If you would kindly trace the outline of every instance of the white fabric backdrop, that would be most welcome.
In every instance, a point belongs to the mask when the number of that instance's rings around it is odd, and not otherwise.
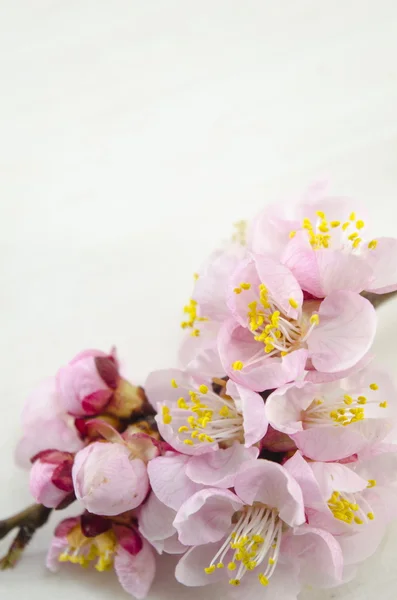
[[[397,5],[395,0],[200,0],[34,0],[0,0],[0,148],[1,324],[0,515],[5,516],[30,503],[26,475],[13,467],[13,449],[18,438],[20,408],[30,388],[82,348],[117,345],[129,376],[141,383],[150,369],[174,365],[179,337],[180,308],[189,296],[193,272],[213,246],[229,235],[232,221],[254,213],[265,203],[299,190],[316,177],[330,176],[334,190],[353,195],[370,210],[375,233],[396,234],[397,150]],[[46,572],[42,561],[56,518],[37,535],[16,571],[0,573],[0,597],[5,600],[87,599],[125,598],[111,574],[90,574],[75,567],[65,568],[58,577]],[[360,572],[359,579],[335,592],[304,591],[302,600],[396,598],[397,525],[377,555]],[[190,590],[172,583],[172,561],[162,560],[150,600],[217,598],[216,589]],[[396,304],[383,308],[375,347],[379,362],[395,369]]]

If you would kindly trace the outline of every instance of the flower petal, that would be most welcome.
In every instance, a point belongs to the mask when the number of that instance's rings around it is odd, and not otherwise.
[[[186,467],[186,475],[193,481],[207,486],[225,488],[232,488],[238,471],[249,462],[255,460],[258,456],[259,452],[259,448],[246,448],[237,441],[231,447],[224,449],[220,449],[215,452],[199,456],[191,457]]]
[[[286,316],[295,319],[297,318],[301,309],[303,300],[303,295],[301,287],[295,277],[287,267],[269,257],[261,256],[256,255],[255,262],[258,274],[261,281],[269,291],[269,295]],[[291,298],[295,300],[297,306],[295,309],[290,302]]]
[[[58,571],[61,565],[61,562],[59,562],[59,557],[62,553],[68,546],[68,541],[66,537],[62,537],[54,536],[51,541],[51,542],[46,558],[46,568],[55,573]]]
[[[368,480],[361,477],[349,467],[339,463],[312,462],[310,466],[319,485],[322,494],[325,499],[329,499],[334,491],[339,491],[349,493],[353,493],[367,489]]]
[[[208,585],[219,581],[225,576],[222,569],[218,569],[210,575],[206,574],[204,569],[209,566],[214,556],[216,555],[222,544],[218,542],[193,547],[185,553],[176,566],[175,576],[178,582],[186,586],[192,587]]]
[[[282,550],[283,556],[288,556],[293,563],[299,565],[301,579],[307,584],[319,587],[329,587],[337,585],[342,582],[343,567],[343,556],[341,548],[336,538],[326,531],[303,524],[292,531],[283,538]]]
[[[266,411],[266,415],[272,427],[278,431],[291,435],[302,430],[302,411],[306,409],[312,402],[314,398],[313,385],[303,382],[298,382],[295,384],[290,384],[283,386],[276,390],[267,398],[265,407]]]
[[[252,505],[255,501],[263,503],[273,508],[277,508],[281,519],[291,526],[299,525],[305,521],[302,492],[298,484],[292,476],[280,465],[263,459],[259,459],[252,464],[249,464],[236,476],[235,487],[236,494],[246,503]]]
[[[301,489],[305,507],[319,509],[317,510],[325,509],[326,505],[318,483],[311,468],[308,463],[303,457],[300,451],[297,451],[292,457],[285,462],[283,466],[297,482]]]
[[[257,393],[243,386],[237,384],[229,379],[226,389],[227,394],[233,398],[235,402],[240,407],[243,417],[244,436],[245,444],[247,448],[252,446],[261,440],[265,436],[268,426],[268,422],[266,416],[265,405],[261,396]]]
[[[233,320],[229,320],[222,325],[218,337],[218,347],[222,363],[227,374],[233,381],[255,391],[260,391],[276,388],[296,379],[304,372],[307,356],[307,350],[301,349],[291,352],[282,358],[268,358],[263,351],[263,344],[254,340],[252,333],[240,326]],[[241,370],[234,370],[232,366],[235,361],[242,361],[244,366]]]
[[[202,488],[199,481],[195,483],[186,475],[186,467],[189,461],[189,456],[170,452],[149,462],[148,467],[148,473],[150,482],[153,490],[159,500],[169,507],[178,510],[183,503],[191,496]]]
[[[157,540],[162,540],[172,537],[176,532],[173,523],[176,514],[174,510],[164,505],[156,496],[152,491],[145,503],[140,507],[138,522],[139,520],[139,530],[146,539],[150,542]]]
[[[229,491],[219,489],[210,488],[199,491],[195,494],[182,505],[177,514],[174,521],[174,525],[179,534],[179,539],[183,544],[190,545],[200,545],[218,541],[222,539],[230,528],[233,514],[240,509],[243,503],[235,494]]]
[[[156,564],[153,551],[148,542],[143,541],[143,546],[141,551],[137,555],[133,556],[119,545],[114,562],[114,568],[120,583],[124,590],[139,600],[143,599],[147,596],[155,576]]]
[[[373,271],[373,279],[366,289],[371,292],[381,294],[397,290],[397,239],[393,238],[382,237],[377,239],[377,246],[373,250],[368,249],[365,254],[365,257]]]
[[[373,341],[376,329],[376,317],[375,310],[369,301],[357,294],[346,291],[338,291],[328,295],[319,307],[320,324],[311,332],[307,342],[313,365],[317,370],[331,373],[350,368],[358,362],[368,351]]]

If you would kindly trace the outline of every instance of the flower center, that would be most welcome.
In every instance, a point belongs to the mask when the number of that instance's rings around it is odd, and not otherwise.
[[[332,240],[332,230],[338,231],[338,241],[349,249],[356,250],[359,248],[363,241],[359,234],[365,225],[364,221],[356,218],[356,214],[352,212],[347,220],[343,222],[336,220],[328,221],[323,211],[317,211],[316,214],[318,218],[316,223],[313,225],[312,221],[307,217],[303,219],[302,227],[307,233],[311,245],[314,250],[328,248]],[[375,249],[377,245],[377,240],[371,240],[368,244],[368,249]],[[290,231],[290,239],[296,235],[296,231]]]
[[[336,397],[327,398],[323,396],[314,400],[310,405],[302,414],[302,421],[304,429],[322,426],[328,426],[330,423],[337,426],[347,426],[351,424],[365,419],[365,406],[377,404],[378,408],[387,408],[388,404],[386,400],[379,403],[378,399],[374,400],[361,394],[357,395],[344,394]],[[371,383],[369,387],[370,392],[378,390],[379,386],[375,383]]]
[[[116,537],[112,531],[105,532],[97,536],[88,538],[84,536],[79,525],[77,525],[67,534],[68,545],[59,557],[59,562],[70,562],[74,564],[79,564],[84,567],[88,567],[92,561],[96,561],[95,568],[98,571],[109,570],[113,565],[114,555],[117,543]]]
[[[227,568],[232,577],[229,581],[230,585],[238,586],[246,573],[262,566],[258,575],[258,580],[262,585],[267,586],[272,575],[275,571],[280,550],[283,524],[278,515],[278,511],[261,504],[255,504],[251,506],[247,506],[240,512],[235,515],[236,522],[230,534],[205,571],[209,575],[217,569]]]
[[[186,445],[192,446],[194,445],[219,443],[224,445],[228,442],[236,440],[244,442],[243,419],[242,415],[238,410],[232,398],[226,394],[218,395],[208,389],[207,385],[201,384],[197,390],[187,390],[187,394],[178,398],[176,407],[162,406],[162,417],[165,424],[172,424],[176,427],[180,440]],[[179,387],[176,381],[172,379],[171,386]]]
[[[263,343],[263,351],[270,357],[283,357],[291,351],[298,349],[307,339],[314,327],[319,324],[319,315],[314,311],[308,320],[302,312],[298,319],[292,319],[283,314],[280,308],[269,293],[265,285],[261,283],[258,288],[259,300],[249,301],[247,314],[248,326],[256,341]],[[232,366],[234,370],[240,370],[245,366],[251,366],[263,358],[262,348],[249,362],[245,364],[241,361],[235,361]],[[251,284],[244,282],[234,289],[235,294],[240,294],[247,290],[251,289]],[[291,307],[298,308],[298,302],[291,297],[289,303]]]
[[[350,494],[334,491],[329,500],[328,501],[328,506],[335,518],[350,525],[354,523],[358,525],[366,524],[370,521],[374,520],[375,516],[371,506],[361,493]],[[376,480],[369,480],[368,485],[369,488],[376,486]]]

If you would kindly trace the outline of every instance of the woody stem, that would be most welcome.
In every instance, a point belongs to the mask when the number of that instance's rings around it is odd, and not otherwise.
[[[39,504],[35,504],[18,513],[4,520],[0,521],[0,539],[2,539],[15,528],[20,529],[10,546],[8,551],[4,557],[0,559],[0,570],[14,567],[21,557],[24,550],[32,538],[36,530],[44,525],[47,521],[52,510]]]

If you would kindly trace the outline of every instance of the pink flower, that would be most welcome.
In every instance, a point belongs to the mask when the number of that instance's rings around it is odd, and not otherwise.
[[[220,447],[226,447],[236,440],[249,448],[261,440],[267,431],[264,403],[260,395],[231,381],[227,383],[219,381],[226,386],[221,388],[218,394],[211,390],[208,378],[201,378],[208,383],[198,383],[199,376],[192,377],[183,371],[171,370],[152,372],[148,377],[145,387],[148,398],[158,412],[156,419],[161,435],[174,449],[187,454],[200,454],[215,450]]]
[[[366,290],[378,293],[390,292],[397,289],[397,238],[380,238],[374,239],[366,233],[366,225],[362,217],[355,213],[351,203],[344,198],[327,197],[326,186],[322,184],[315,184],[307,190],[300,203],[288,208],[290,214],[285,215],[280,205],[267,207],[256,219],[252,227],[250,246],[255,253],[271,253],[290,269],[303,289],[319,299],[335,291],[342,290],[357,292]]]
[[[311,459],[323,461],[337,460],[348,457],[382,441],[388,434],[396,422],[394,402],[396,391],[388,375],[378,370],[367,368],[343,380],[331,383],[315,384],[304,382],[288,385],[278,389],[269,396],[266,402],[266,413],[272,427],[290,436],[302,453]]]
[[[374,553],[385,534],[387,526],[397,513],[396,507],[397,492],[395,488],[397,460],[397,453],[395,451],[376,456],[368,460],[358,460],[348,464],[313,462],[306,462],[299,451],[285,463],[284,467],[298,482],[302,489],[307,520],[310,526],[322,528],[335,536],[342,550],[345,564],[350,565],[363,561]]]
[[[87,350],[78,354],[69,364],[58,371],[57,378],[57,384],[64,408],[69,413],[77,416],[82,415],[92,415],[100,413],[107,405],[119,383],[119,377],[117,361],[113,354],[108,355],[98,350]]]
[[[236,382],[257,391],[275,388],[300,378],[307,367],[326,374],[334,374],[351,369],[366,355],[374,338],[376,326],[375,310],[369,302],[358,294],[347,291],[334,291],[322,301],[305,299],[300,285],[288,268],[268,257],[256,256],[241,263],[231,278],[228,302],[232,317],[223,324],[218,337],[220,356],[227,374]]]
[[[178,511],[174,521],[181,543],[192,546],[179,562],[176,571],[177,580],[189,586],[197,586],[225,580],[234,586],[241,586],[241,593],[246,597],[259,593],[261,585],[267,587],[268,598],[283,597],[294,598],[300,588],[300,579],[303,572],[306,583],[330,585],[340,582],[342,571],[342,555],[339,545],[330,533],[305,524],[302,493],[298,484],[282,466],[265,460],[257,460],[239,473],[235,482],[235,492],[213,488],[209,488],[199,491],[184,503]]]
[[[98,572],[114,568],[120,583],[124,590],[139,600],[147,596],[155,575],[155,559],[154,554],[148,542],[141,537],[133,525],[121,525],[94,515],[86,514],[81,517],[66,519],[57,528],[47,558],[47,567],[52,571],[58,571],[59,563],[68,562],[86,567],[93,565]]]
[[[16,451],[16,460],[19,465],[25,468],[29,468],[31,458],[46,449],[50,448],[73,453],[79,450],[84,445],[73,425],[73,418],[66,414],[62,406],[54,378],[49,378],[44,381],[30,394],[25,403],[22,415],[23,438],[19,441]]]
[[[138,519],[139,523],[139,530],[142,535],[156,550],[160,555],[164,552],[168,554],[181,554],[188,550],[186,546],[179,542],[177,532],[173,524],[176,515],[176,511],[160,502],[156,495],[152,492],[144,504],[140,507]]]
[[[50,508],[56,508],[65,502],[69,496],[72,501],[74,498],[72,476],[73,455],[69,453],[55,450],[47,450],[41,452],[32,459],[33,465],[30,472],[30,490],[32,495],[38,503]]]
[[[216,337],[222,322],[226,317],[228,312],[226,302],[226,283],[239,262],[246,255],[246,248],[236,240],[235,242],[227,245],[222,249],[213,252],[201,269],[195,276],[196,280],[192,296],[189,302],[184,308],[184,317],[181,326],[187,333],[181,347],[179,355],[182,367],[192,373],[218,377],[224,376],[224,370],[219,358],[219,354],[216,342]]]
[[[149,482],[147,473],[146,462],[120,437],[115,443],[99,442],[94,442],[76,454],[72,474],[75,493],[77,498],[81,501],[87,510],[98,515],[116,515],[138,507],[144,500],[149,490]]]
[[[214,486],[225,489],[234,487],[236,476],[241,469],[247,466],[259,456],[259,449],[255,447],[247,449],[235,441],[232,446],[212,452],[190,456],[173,452],[169,452],[150,461],[148,465],[148,473],[151,486],[153,491],[159,500],[166,506],[174,510],[178,510],[184,502],[197,492],[208,486]]]

